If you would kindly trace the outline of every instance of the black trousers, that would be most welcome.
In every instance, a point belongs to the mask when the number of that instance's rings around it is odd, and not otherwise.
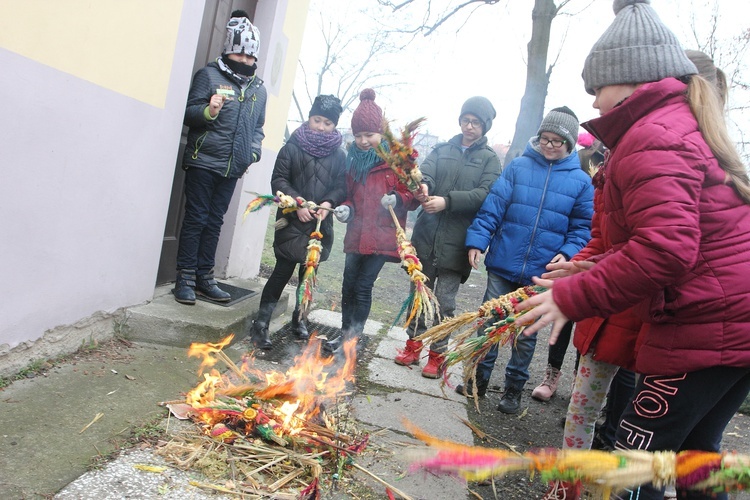
[[[642,376],[636,383],[633,399],[624,412],[617,431],[615,448],[620,449],[638,449],[651,451],[668,450],[674,451],[693,450],[716,452],[720,450],[722,435],[728,423],[738,410],[750,391],[750,368],[741,368],[719,366],[693,372],[667,376]],[[630,498],[641,500],[663,499],[663,488],[659,489],[649,484],[635,490]],[[703,499],[727,499],[726,494],[706,492],[683,491],[678,487],[678,498]]]
[[[302,284],[305,270],[305,265],[282,258],[277,258],[276,263],[271,275],[264,287],[261,296],[261,311],[266,307],[270,307],[271,313],[292,276],[297,265],[299,265],[299,273],[298,271],[299,282],[296,295],[296,305],[295,309],[298,309],[299,303],[299,291]]]

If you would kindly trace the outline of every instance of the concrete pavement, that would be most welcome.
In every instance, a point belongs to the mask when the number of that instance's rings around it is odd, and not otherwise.
[[[50,369],[45,375],[12,383],[0,395],[0,499],[50,498],[75,499],[130,498],[223,498],[189,485],[195,474],[172,468],[148,449],[134,449],[111,461],[101,459],[114,451],[135,428],[144,433],[151,425],[174,425],[174,419],[169,420],[159,402],[178,399],[196,384],[199,360],[187,356],[186,346],[192,341],[215,341],[230,329],[244,328],[235,343],[224,351],[237,361],[250,345],[242,340],[254,312],[241,313],[201,301],[190,308],[176,304],[167,289],[161,289],[152,303],[133,312],[128,323],[129,338],[136,339],[132,347],[115,348],[99,356],[95,353]],[[366,366],[358,371],[367,378],[367,394],[355,394],[352,403],[353,417],[372,434],[370,447],[394,453],[366,453],[356,462],[414,498],[468,498],[466,486],[455,479],[408,473],[402,450],[415,442],[404,429],[402,420],[405,416],[437,436],[469,444],[474,442],[470,431],[459,419],[467,417],[466,400],[451,392],[444,395],[437,381],[422,378],[419,370],[399,366],[392,362],[397,347],[402,347],[407,334],[400,328],[389,329],[378,323],[368,322],[365,334],[370,336]],[[339,313],[317,310],[310,315],[311,322],[336,328],[341,325]],[[156,474],[135,470],[134,464],[163,464],[170,468],[164,473]],[[384,492],[383,487],[359,471],[348,473],[371,487],[374,492]],[[290,320],[282,304],[272,325],[273,332]],[[279,370],[279,365],[257,357],[256,368]],[[226,326],[204,318],[223,316],[235,326]],[[98,470],[86,471],[96,457],[106,464]],[[182,335],[180,325],[186,321],[186,310],[191,318]],[[234,283],[238,286],[260,286],[256,283]],[[155,313],[147,320],[149,305]],[[157,326],[165,320],[170,326]]]

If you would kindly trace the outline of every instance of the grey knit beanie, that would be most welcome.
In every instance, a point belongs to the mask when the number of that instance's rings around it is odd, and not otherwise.
[[[573,150],[577,142],[579,125],[579,120],[573,111],[566,106],[553,108],[544,118],[536,135],[541,135],[542,132],[550,132],[558,135],[564,138],[569,152]]]
[[[622,84],[632,84],[656,81],[669,77],[677,78],[698,73],[695,65],[689,60],[676,37],[663,23],[650,5],[650,0],[615,0],[613,6],[616,17],[612,23],[593,46],[584,64],[583,76],[586,92],[595,96],[595,90],[604,86]]]
[[[482,131],[485,136],[492,126],[492,120],[496,117],[496,113],[495,109],[491,103],[487,98],[480,96],[475,96],[466,100],[462,106],[459,117],[459,121],[465,114],[474,114],[483,124]]]

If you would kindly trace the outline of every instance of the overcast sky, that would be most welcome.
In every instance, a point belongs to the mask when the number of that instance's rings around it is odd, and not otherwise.
[[[409,84],[381,89],[376,101],[398,128],[406,122],[423,115],[429,119],[421,129],[446,139],[459,132],[457,117],[464,99],[474,95],[483,95],[491,100],[498,114],[488,135],[491,143],[505,144],[511,141],[525,84],[526,45],[530,37],[532,0],[507,0],[496,5],[482,6],[466,21],[466,14],[460,14],[428,37],[419,36],[400,53],[378,59],[375,65],[391,68],[400,75],[391,79]],[[551,78],[545,109],[566,105],[573,109],[582,121],[599,115],[592,107],[593,97],[585,93],[580,75],[590,48],[614,18],[611,0],[573,0],[563,12],[577,13],[573,16],[559,16],[553,21],[548,65],[557,59]],[[337,20],[364,32],[374,24],[357,13],[361,5],[374,4],[376,0],[359,0],[348,2],[337,0],[313,0],[301,56],[311,69],[322,48],[317,10],[327,19]],[[691,24],[697,24],[700,30],[708,31],[712,0],[652,0],[652,5],[662,19],[678,36],[686,48],[698,48],[693,38]],[[719,19],[720,37],[728,37],[741,32],[741,23],[748,24],[748,15],[737,16],[737,10],[724,3]],[[406,14],[386,16],[385,23],[411,25],[405,18]],[[457,1],[433,0],[433,5],[457,5]],[[357,56],[359,48],[352,44],[345,57]],[[345,127],[349,125],[350,114],[345,114],[338,125]],[[297,90],[301,83],[301,75],[298,70]],[[416,0],[424,5],[427,0]]]

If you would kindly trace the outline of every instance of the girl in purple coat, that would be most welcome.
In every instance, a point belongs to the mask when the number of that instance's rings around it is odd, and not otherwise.
[[[551,290],[518,305],[518,310],[536,306],[527,316],[530,321],[542,318],[523,332],[529,334],[553,323],[552,344],[565,321],[608,316],[631,307],[650,327],[639,341],[635,370],[643,375],[617,429],[616,449],[719,451],[723,431],[750,391],[750,227],[750,179],[727,133],[721,101],[714,87],[699,75],[676,39],[645,0],[615,0],[616,19],[595,44],[585,62],[583,77],[587,92],[596,96],[594,103],[601,116],[582,125],[610,149],[603,186],[605,222],[612,249],[597,258],[592,268],[555,281],[534,279]],[[639,487],[639,499],[663,499],[663,483]],[[687,498],[727,498],[722,493],[682,491]]]

